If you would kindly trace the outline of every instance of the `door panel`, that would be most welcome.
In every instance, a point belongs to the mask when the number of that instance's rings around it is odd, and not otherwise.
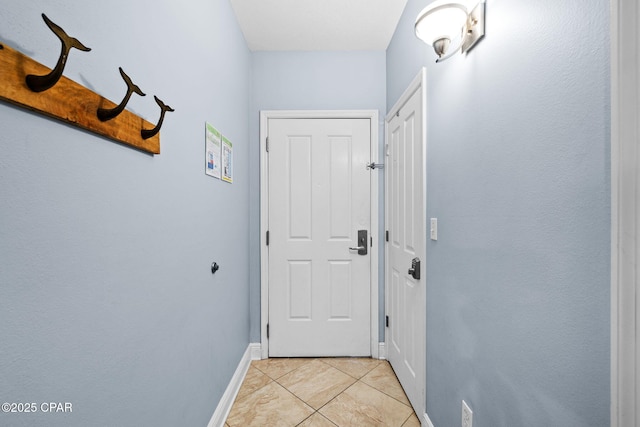
[[[422,115],[422,91],[418,89],[387,123],[388,158],[387,183],[388,195],[387,220],[390,237],[387,247],[388,267],[387,307],[389,318],[389,325],[387,341],[389,345],[388,355],[390,362],[417,414],[424,410],[425,332],[425,276],[424,271],[425,259],[424,246],[425,237],[424,171]],[[417,257],[421,262],[421,279],[414,279],[408,270],[412,265],[412,260]]]
[[[289,319],[296,320],[310,320],[311,316],[312,294],[311,290],[312,282],[311,273],[312,269],[310,260],[288,260],[289,267],[288,290],[288,305]]]
[[[335,320],[339,319],[348,320],[352,320],[352,312],[351,307],[353,303],[352,301],[351,286],[343,285],[350,282],[352,275],[351,261],[330,261],[329,264],[329,308],[329,320]]]
[[[330,239],[344,241],[349,239],[352,231],[351,222],[351,215],[346,213],[351,213],[351,199],[352,182],[351,157],[352,149],[351,138],[339,137],[329,137],[330,147],[330,194],[329,198],[330,228]]]
[[[288,238],[293,240],[298,239],[307,240],[311,240],[312,206],[311,196],[312,192],[311,141],[310,137],[306,136],[304,137],[293,137],[288,141],[287,150],[286,166],[288,166],[290,175],[287,181],[288,189],[288,197],[289,231]]]
[[[348,248],[358,246],[358,230],[370,230],[370,173],[365,166],[370,159],[370,119],[269,119],[269,156],[268,160],[269,192],[268,216],[270,239],[268,248],[269,266],[269,357],[308,356],[370,356],[370,254],[363,256]]]

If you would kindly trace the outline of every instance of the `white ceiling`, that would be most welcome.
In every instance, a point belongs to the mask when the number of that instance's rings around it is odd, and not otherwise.
[[[385,50],[387,47],[406,4],[407,0],[230,0],[249,47],[253,51],[275,51],[344,50]]]

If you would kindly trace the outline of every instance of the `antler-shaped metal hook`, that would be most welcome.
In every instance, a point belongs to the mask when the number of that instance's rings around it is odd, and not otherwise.
[[[172,112],[176,110],[165,104],[158,98],[154,94],[154,98],[161,109],[161,113],[160,118],[157,124],[153,129],[149,130],[141,129],[141,135],[143,139],[147,139],[152,137],[159,132],[163,122],[166,111]]]
[[[61,53],[57,63],[53,70],[49,74],[41,76],[31,75],[26,76],[26,83],[31,90],[35,92],[42,92],[54,86],[62,76],[67,59],[71,48],[75,48],[84,51],[90,51],[91,49],[86,47],[78,40],[67,35],[63,29],[54,23],[43,13],[42,16],[46,24],[61,41],[62,45]]]
[[[98,108],[97,113],[98,118],[102,121],[107,121],[112,119],[119,115],[125,108],[132,94],[135,93],[141,96],[146,96],[137,85],[135,85],[121,67],[118,68],[122,77],[127,85],[127,91],[125,96],[121,103],[117,106],[111,109]]]

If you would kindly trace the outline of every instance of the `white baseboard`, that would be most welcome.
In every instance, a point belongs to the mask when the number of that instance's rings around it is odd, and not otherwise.
[[[386,358],[386,351],[385,342],[379,342],[378,349],[378,358],[382,360],[385,360]]]
[[[427,413],[425,411],[424,416],[424,421],[426,424],[423,423],[423,426],[428,427],[434,427],[434,425],[431,421]]]
[[[260,360],[262,359],[261,354],[261,343],[250,343],[249,346],[251,358],[251,360]]]
[[[221,399],[214,413],[207,426],[208,427],[223,427],[227,418],[250,365],[251,360],[260,360],[260,344],[249,344],[245,352],[238,365],[236,370]],[[253,356],[257,354],[257,358]]]

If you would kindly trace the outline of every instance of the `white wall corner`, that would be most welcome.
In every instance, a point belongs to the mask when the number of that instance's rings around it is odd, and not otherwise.
[[[640,6],[637,0],[611,0],[611,7],[611,210],[611,405],[611,427],[639,426],[640,413],[640,384],[639,353],[640,309],[637,304],[640,293],[640,277],[638,273],[640,262],[640,252],[638,248],[640,233],[637,222],[640,191],[638,184],[639,156],[640,151],[637,142],[640,137],[640,42],[637,23],[640,18]]]
[[[431,420],[430,419],[427,413],[425,411],[423,420],[421,423],[423,427],[435,427]]]
[[[223,427],[227,418],[243,381],[249,368],[251,362],[255,344],[249,344],[237,367],[235,372],[228,385],[214,413],[207,426],[208,427]]]
[[[386,350],[385,343],[383,342],[379,342],[378,349],[378,359],[385,360],[386,360]]]

